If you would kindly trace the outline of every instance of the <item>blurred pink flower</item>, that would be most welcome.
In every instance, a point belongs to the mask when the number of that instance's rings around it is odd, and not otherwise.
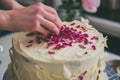
[[[97,12],[97,9],[100,5],[100,0],[82,0],[82,5],[84,10],[88,12],[93,13]]]

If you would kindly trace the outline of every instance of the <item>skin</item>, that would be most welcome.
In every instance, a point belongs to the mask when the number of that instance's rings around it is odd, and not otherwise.
[[[20,4],[13,1],[12,10],[0,10],[0,29],[2,30],[17,31],[35,31],[43,33],[46,37],[50,31],[51,32],[52,32],[56,34],[59,34],[60,27],[61,25],[61,21],[55,9],[45,5],[39,2],[33,5],[26,7],[21,6]]]

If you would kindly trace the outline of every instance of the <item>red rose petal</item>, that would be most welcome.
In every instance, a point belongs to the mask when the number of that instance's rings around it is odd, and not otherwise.
[[[28,43],[33,43],[33,40],[29,40],[31,41],[28,41]]]
[[[84,37],[86,38],[90,36],[87,34],[83,34],[83,38]]]
[[[70,26],[76,25],[75,24],[75,23],[71,23]]]
[[[82,74],[84,75],[88,72],[86,71]]]
[[[94,36],[90,39],[93,40],[98,40],[98,36]]]
[[[91,48],[92,50],[96,50],[96,46],[94,45],[92,45]]]
[[[77,26],[76,27],[76,28],[80,28],[80,25],[79,25]]]
[[[85,32],[88,30],[84,29],[86,28],[82,26],[81,29],[84,33]]]
[[[82,45],[79,45],[80,48],[85,49],[86,47]]]
[[[35,32],[31,32],[25,35],[28,37],[30,37],[35,35]]]
[[[48,54],[54,54],[56,52],[48,51]]]
[[[78,79],[79,80],[83,80],[83,76],[79,76]]]
[[[84,54],[84,55],[88,54],[87,50]]]
[[[61,44],[55,44],[57,45],[53,48],[56,49],[60,49],[61,48]]]
[[[31,47],[32,45],[33,44],[29,44],[25,47]]]

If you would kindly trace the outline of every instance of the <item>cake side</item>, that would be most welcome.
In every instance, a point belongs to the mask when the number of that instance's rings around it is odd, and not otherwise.
[[[106,56],[106,55],[104,52],[105,40],[106,40],[101,33],[100,33],[90,25],[86,22],[75,21],[71,22],[64,22],[63,24],[64,32],[65,30],[69,31],[67,32],[63,35],[70,34],[64,37],[62,35],[62,38],[66,38],[61,41],[61,36],[57,36],[57,38],[60,37],[60,41],[56,42],[56,35],[52,37],[47,41],[43,41],[40,39],[36,39],[36,37],[44,38],[40,34],[37,36],[30,33],[24,32],[17,34],[13,39],[13,47],[11,50],[11,57],[12,61],[10,65],[9,66],[10,73],[14,75],[17,80],[101,80],[105,80],[106,75],[104,71],[106,65],[104,60]],[[74,35],[71,35],[70,33],[73,32]],[[13,79],[11,80],[16,80],[16,79],[11,78]],[[28,76],[29,74],[29,77],[25,77]],[[75,37],[79,36],[78,37],[78,38]],[[52,42],[51,40],[52,38]]]

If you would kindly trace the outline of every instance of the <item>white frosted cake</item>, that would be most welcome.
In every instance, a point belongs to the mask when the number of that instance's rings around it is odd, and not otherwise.
[[[13,46],[10,50],[11,62],[9,65],[9,69],[10,75],[11,80],[106,80],[106,74],[104,71],[105,67],[106,67],[105,63],[106,53],[104,52],[104,48],[106,45],[106,38],[94,28],[85,21],[82,22],[74,20],[76,21],[68,22],[63,22],[59,35],[51,34],[46,37],[41,34],[42,33],[34,32],[21,32],[14,36],[13,39]]]

